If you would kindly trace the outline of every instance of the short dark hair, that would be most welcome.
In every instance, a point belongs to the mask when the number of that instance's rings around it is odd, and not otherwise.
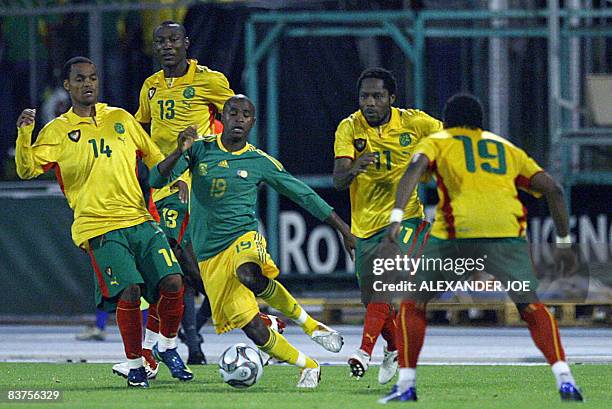
[[[70,75],[71,69],[73,65],[81,63],[86,63],[94,65],[93,61],[88,58],[81,56],[75,56],[77,57],[73,57],[66,61],[63,67],[62,72],[62,80],[68,80]]]
[[[397,86],[397,82],[392,72],[383,68],[377,67],[369,68],[363,71],[360,76],[357,83],[357,92],[359,93],[363,80],[370,78],[379,79],[383,80],[383,87],[388,91],[390,95],[395,95]]]
[[[443,115],[445,128],[459,127],[476,128],[483,129],[483,107],[479,100],[473,95],[465,93],[458,93],[449,98],[445,105]]]
[[[162,22],[154,29],[153,33],[155,36],[155,34],[159,28],[166,26],[170,26],[174,25],[178,26],[184,37],[187,37],[187,33],[185,28],[182,24],[172,20],[166,20]]]

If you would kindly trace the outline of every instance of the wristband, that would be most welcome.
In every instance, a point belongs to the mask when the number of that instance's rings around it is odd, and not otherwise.
[[[555,237],[555,243],[557,247],[571,247],[572,242],[571,237],[569,234],[568,235],[561,237],[557,235]]]
[[[390,223],[401,223],[403,219],[404,213],[403,209],[395,208],[391,210],[390,219]]]

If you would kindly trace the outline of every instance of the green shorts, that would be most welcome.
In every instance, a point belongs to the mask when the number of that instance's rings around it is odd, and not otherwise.
[[[518,303],[530,303],[538,301],[536,293],[538,281],[535,275],[529,254],[528,242],[523,238],[501,238],[459,239],[443,240],[431,236],[426,245],[423,254],[424,258],[427,262],[411,279],[417,284],[417,288],[423,288],[420,283],[427,282],[434,285],[428,288],[437,288],[437,282],[456,282],[468,280],[473,273],[482,271],[491,275],[507,289],[509,282],[529,282],[523,288],[516,291],[507,291],[511,298]],[[427,301],[444,293],[436,291],[416,291],[418,301]]]
[[[182,274],[180,267],[162,231],[156,222],[145,222],[138,225],[108,232],[102,235],[89,240],[89,254],[96,278],[95,283],[95,298],[97,307],[110,312],[115,311],[120,293],[127,287],[134,284],[140,284],[143,291],[142,295],[151,305],[158,300],[158,284],[164,277],[174,274]]]
[[[189,207],[187,203],[182,203],[177,192],[154,203],[160,216],[160,226],[163,231],[170,242],[174,241],[183,247],[190,239],[187,228],[189,217]]]
[[[375,278],[373,271],[374,259],[382,257],[378,254],[379,245],[387,232],[386,228],[367,238],[363,239],[359,238],[357,240],[355,252],[355,271],[362,294],[362,300],[365,304],[370,303],[372,283]],[[429,235],[430,228],[430,224],[426,221],[420,218],[413,218],[404,220],[398,238],[399,249],[401,254],[413,257],[418,257],[422,251]]]

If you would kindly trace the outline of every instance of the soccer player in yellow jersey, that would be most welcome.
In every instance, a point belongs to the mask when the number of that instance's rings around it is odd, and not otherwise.
[[[471,95],[459,94],[448,100],[444,110],[444,130],[418,143],[408,169],[399,182],[395,204],[382,248],[393,246],[401,237],[401,222],[406,204],[421,177],[430,171],[436,179],[440,199],[431,235],[424,252],[424,260],[471,260],[472,264],[482,260],[485,271],[501,281],[529,283],[529,287],[508,293],[526,322],[533,340],[551,366],[562,399],[581,401],[582,397],[566,361],[555,318],[539,300],[536,294],[537,282],[532,270],[525,234],[526,212],[518,197],[518,188],[546,198],[557,231],[556,254],[570,270],[574,268],[576,260],[570,248],[568,214],[560,185],[522,150],[503,138],[483,129],[483,111],[480,102]],[[416,401],[416,364],[424,339],[426,323],[425,307],[427,302],[441,292],[425,289],[422,284],[460,281],[470,276],[459,271],[446,271],[434,263],[432,268],[423,268],[413,274],[414,291],[409,291],[400,308],[400,373],[398,382],[387,396],[378,402]]]
[[[200,65],[195,60],[187,58],[187,51],[190,45],[184,26],[172,21],[164,21],[153,31],[153,50],[162,68],[145,80],[140,93],[138,110],[135,117],[145,128],[150,130],[151,138],[165,157],[175,149],[177,134],[188,126],[195,125],[203,135],[213,133],[215,125],[215,116],[222,108],[225,101],[234,94],[225,76],[221,73]],[[187,191],[191,178],[187,172],[176,185],[154,190],[153,200],[161,218],[161,227],[168,239],[188,280],[185,295],[185,311],[183,319],[183,332],[189,352],[188,364],[205,364],[206,360],[200,345],[201,339],[196,329],[196,321],[194,305],[195,287],[204,292],[200,279],[187,228],[189,217],[188,195]],[[146,355],[156,341],[157,324],[154,317],[147,322],[147,328],[144,347]],[[202,309],[210,311],[208,299],[205,299]]]
[[[186,368],[176,350],[176,337],[183,310],[182,298],[183,288],[182,272],[163,233],[146,208],[136,173],[137,156],[141,156],[148,168],[163,159],[162,155],[132,115],[121,109],[97,103],[98,87],[96,68],[92,61],[84,57],[74,57],[66,62],[64,69],[64,87],[71,97],[72,109],[50,122],[41,130],[35,143],[30,143],[35,121],[35,109],[25,109],[17,120],[16,162],[18,175],[24,179],[31,179],[53,168],[70,207],[75,211],[72,235],[74,243],[88,252],[96,277],[96,305],[108,311],[116,310],[116,316],[129,364],[128,387],[149,387],[142,357],[142,331],[140,305],[141,294],[149,303],[157,302],[160,322],[160,355],[176,379],[189,380],[193,378],[192,373]]]
[[[397,369],[397,353],[395,339],[395,312],[393,306],[383,300],[372,299],[372,262],[386,227],[393,204],[396,185],[411,157],[417,143],[431,133],[441,129],[441,123],[422,111],[391,107],[395,101],[396,81],[391,72],[381,68],[363,70],[357,84],[359,103],[359,110],[340,122],[335,135],[335,158],[333,179],[336,188],[340,190],[350,188],[351,215],[351,230],[358,238],[355,257],[355,268],[366,310],[361,346],[349,359],[352,377],[361,378],[367,369],[376,340],[381,333],[387,343],[382,364],[379,369],[378,379],[381,384],[389,383]],[[415,192],[405,206],[405,213],[402,223],[402,249],[404,253],[413,254],[419,251],[428,233],[428,225],[424,220],[423,207]]]

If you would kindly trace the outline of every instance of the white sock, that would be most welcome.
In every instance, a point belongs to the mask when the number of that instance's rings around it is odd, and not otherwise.
[[[399,375],[397,384],[399,393],[402,393],[406,391],[410,388],[416,386],[416,368],[399,368]]]
[[[155,344],[156,343],[157,343],[159,338],[159,334],[148,329],[146,329],[145,334],[145,336],[143,344],[143,349],[147,349],[151,350]]]
[[[129,359],[127,360],[129,369],[137,369],[143,366],[143,361],[142,357],[138,357],[140,358],[133,359]]]
[[[575,381],[571,373],[571,371],[568,365],[565,361],[558,361],[550,367],[551,368],[556,380],[557,388],[559,388],[562,383],[570,383],[575,386]]]
[[[158,348],[159,352],[164,352],[169,349],[173,349],[176,348],[176,336],[172,338],[168,338],[164,336],[160,332],[158,342]]]
[[[301,310],[300,314],[296,320],[294,320],[297,324],[301,326],[305,324],[307,320],[308,316],[308,315],[305,310],[305,309],[300,307],[301,309]]]

